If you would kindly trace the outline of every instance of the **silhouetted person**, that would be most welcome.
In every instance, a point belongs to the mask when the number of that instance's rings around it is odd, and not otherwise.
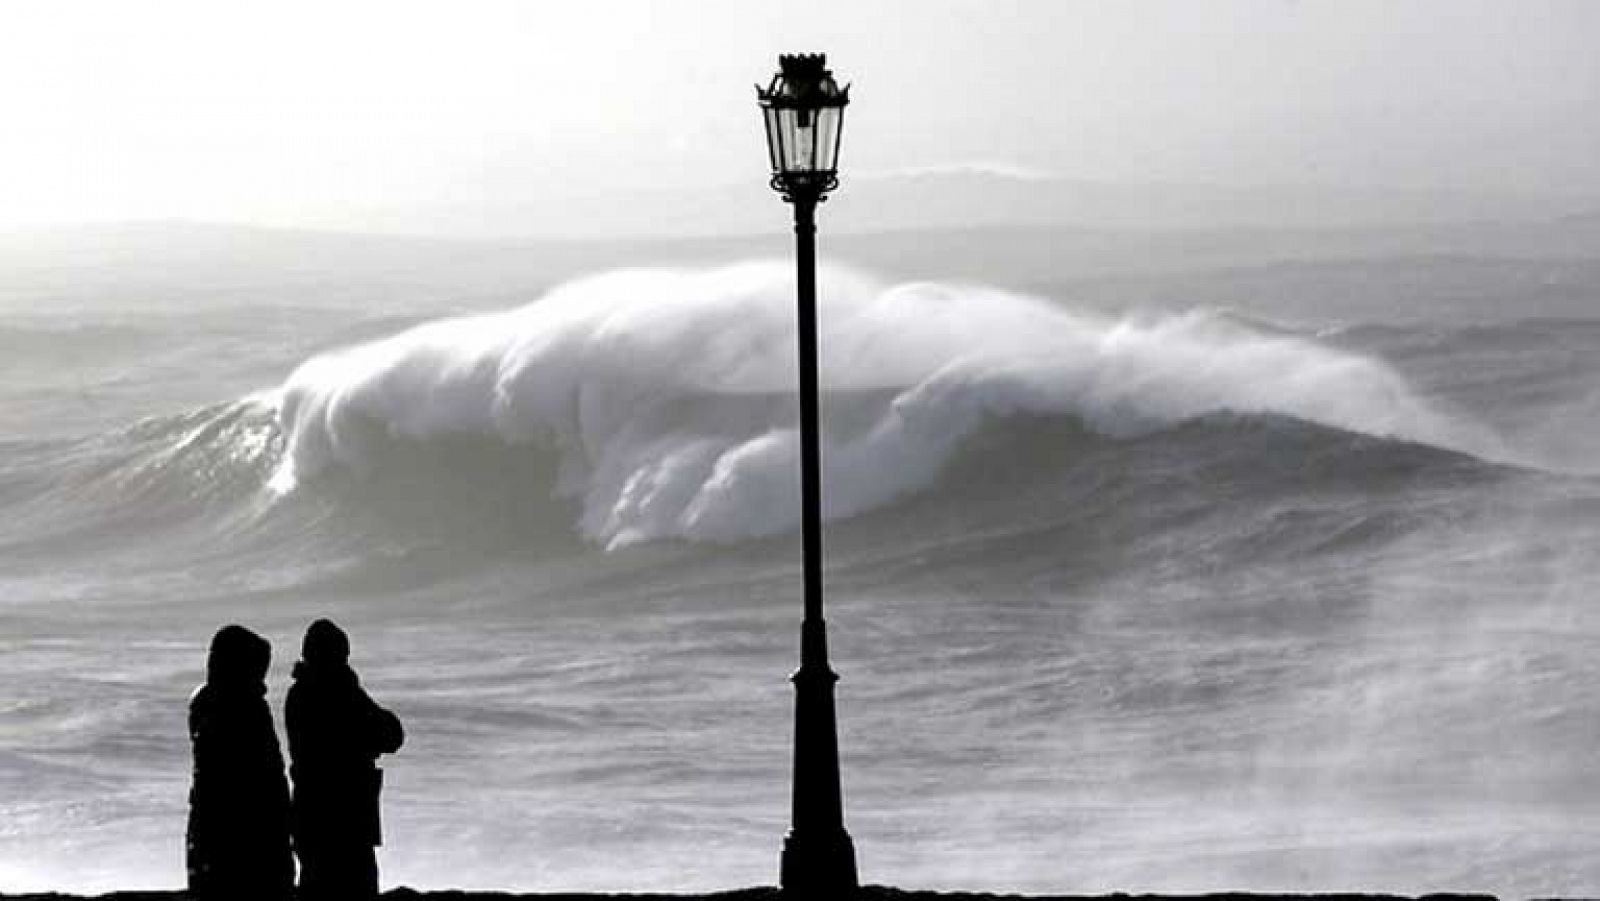
[[[280,748],[265,695],[271,645],[266,640],[242,626],[227,625],[215,634],[209,650],[206,682],[193,692],[189,706],[189,727],[194,763],[186,844],[189,893],[203,901],[235,899],[285,899],[290,896],[294,874],[289,835],[290,798]]]
[[[346,634],[329,620],[319,619],[308,628],[286,703],[286,725],[292,761],[294,851],[300,862],[300,898],[306,901],[363,901],[377,896],[377,871],[374,848],[381,843],[379,804],[381,772],[374,763],[380,754],[396,752],[404,740],[399,718],[379,706],[366,694],[348,663],[349,643]]]

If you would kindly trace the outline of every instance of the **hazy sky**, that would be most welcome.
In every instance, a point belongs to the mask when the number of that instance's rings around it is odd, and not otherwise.
[[[816,2],[617,0],[400,2],[168,2],[164,0],[16,0],[0,8],[0,224],[171,217],[315,224],[371,208],[557,201],[566,192],[762,180],[765,154],[751,84],[768,79],[779,51],[823,50],[856,90],[846,126],[844,165],[854,175],[968,164],[1097,181],[1303,184],[1600,192],[1600,2],[1304,0],[1077,2],[1066,0],[823,0]]]

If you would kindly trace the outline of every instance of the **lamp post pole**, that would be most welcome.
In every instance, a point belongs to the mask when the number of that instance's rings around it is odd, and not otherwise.
[[[791,827],[783,846],[780,883],[786,895],[797,898],[847,898],[859,884],[853,842],[844,827],[834,692],[838,677],[829,666],[822,589],[820,420],[815,265],[815,208],[836,185],[836,165],[844,106],[848,103],[848,88],[837,87],[822,55],[780,56],[780,71],[766,90],[757,89],[765,117],[773,185],[793,207],[797,266],[797,338],[800,410],[801,492],[804,612],[801,630],[801,664],[791,677],[796,691]]]
[[[793,201],[797,268],[797,347],[798,355],[801,458],[802,530],[804,593],[804,622],[817,624],[819,633],[823,622],[822,607],[819,387],[815,284],[815,213],[817,198],[798,195]],[[803,663],[812,659],[804,653],[812,645],[803,642]],[[825,640],[819,661],[826,667]]]
[[[838,677],[829,666],[822,587],[819,404],[815,285],[815,197],[793,197],[797,261],[797,319],[799,370],[804,618],[802,623],[800,668],[791,676],[796,692],[791,828],[784,845],[780,882],[786,892],[802,897],[835,897],[858,886],[853,843],[844,826],[834,693]]]

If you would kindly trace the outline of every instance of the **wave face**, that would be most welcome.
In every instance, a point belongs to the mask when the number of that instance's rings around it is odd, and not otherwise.
[[[557,456],[555,493],[578,504],[580,533],[608,548],[667,538],[727,543],[785,532],[797,524],[792,274],[784,265],[758,263],[705,271],[625,271],[569,283],[519,310],[425,324],[392,337],[310,359],[289,376],[276,400],[286,453],[273,484],[285,492],[312,486],[332,471],[367,475],[407,449],[480,440]],[[1216,414],[1266,415],[1485,456],[1501,453],[1491,433],[1432,410],[1388,365],[1212,311],[1119,319],[981,286],[928,283],[887,284],[837,267],[822,272],[821,295],[825,517],[849,517],[937,487],[940,474],[970,436],[1008,418],[1069,419],[1102,436],[1129,439]],[[453,480],[456,473],[418,473],[414,478]]]

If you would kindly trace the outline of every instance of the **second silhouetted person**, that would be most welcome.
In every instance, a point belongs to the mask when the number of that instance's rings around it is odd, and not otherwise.
[[[310,900],[363,901],[377,896],[377,871],[374,847],[381,843],[379,800],[383,774],[375,764],[377,756],[397,751],[404,739],[399,718],[370,699],[348,662],[350,647],[346,634],[332,622],[321,618],[308,627],[287,699],[285,722],[291,756],[293,845],[300,862],[300,898]]]

